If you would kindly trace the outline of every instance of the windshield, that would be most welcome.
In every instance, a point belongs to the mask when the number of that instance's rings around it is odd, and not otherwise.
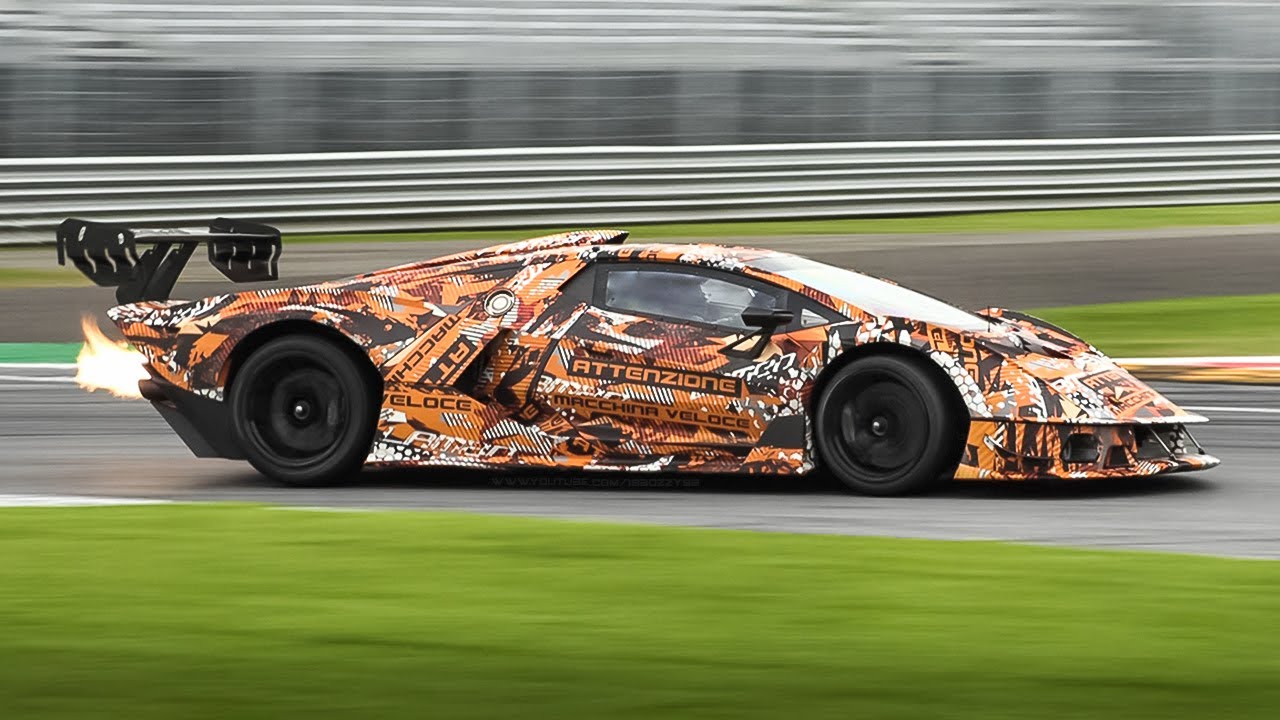
[[[759,268],[802,283],[874,315],[904,317],[963,330],[987,330],[989,325],[988,321],[924,294],[863,274],[795,256],[781,256],[761,260],[752,264]]]

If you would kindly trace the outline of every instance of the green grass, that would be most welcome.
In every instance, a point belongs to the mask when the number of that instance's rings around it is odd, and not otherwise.
[[[1280,294],[1265,295],[1185,298],[1178,299],[1079,306],[1032,310],[1032,314],[1059,325],[1083,337],[1104,352],[1117,357],[1129,357],[1223,355],[1280,355]]]
[[[6,268],[0,267],[0,288],[51,287],[68,287],[87,286],[91,284],[83,275],[70,268],[55,270],[27,269],[23,268]]]
[[[813,536],[578,523],[433,513],[321,513],[240,506],[0,510],[0,718],[137,718],[491,717],[930,718],[1271,718],[1280,703],[1280,634],[1272,631],[1280,609],[1280,564],[1170,555],[1066,550],[995,544]]]
[[[906,217],[654,224],[618,223],[618,227],[631,231],[632,237],[640,240],[829,234],[984,232],[994,233],[1027,231],[1144,229],[1181,226],[1280,224],[1280,204],[1243,204],[1239,205],[1219,205],[977,213]],[[483,240],[512,241],[572,229],[576,227],[537,228],[463,231],[309,235],[288,236],[288,243],[381,241]]]

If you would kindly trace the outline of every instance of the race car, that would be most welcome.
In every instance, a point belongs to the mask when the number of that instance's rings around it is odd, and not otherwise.
[[[1071,333],[1025,314],[996,308],[970,312],[879,278],[778,251],[704,244],[625,244],[626,231],[585,229],[441,257],[320,284],[232,292],[193,301],[169,299],[175,280],[198,245],[207,245],[210,262],[233,282],[277,280],[282,236],[270,225],[218,218],[205,229],[146,229],[68,219],[57,232],[58,253],[99,284],[116,286],[120,304],[106,313],[144,358],[148,375],[139,388],[197,456],[246,459],[262,473],[286,485],[313,486],[352,481],[362,466],[466,466],[501,471],[534,468],[640,472],[804,475],[820,467],[855,491],[879,495],[921,492],[945,480],[1074,479],[1150,475],[1210,468],[1219,463],[1196,442],[1188,427],[1208,419],[1183,410]]]

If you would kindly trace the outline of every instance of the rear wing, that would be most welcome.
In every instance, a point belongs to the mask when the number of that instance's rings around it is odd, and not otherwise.
[[[209,262],[232,282],[251,282],[278,279],[278,259],[282,248],[280,230],[270,226],[246,221],[219,218],[212,221],[207,230],[200,228],[133,228],[117,224],[68,219],[59,226],[57,233],[58,264],[65,265],[68,259],[98,286],[117,286],[116,299],[122,304],[148,300],[166,300],[184,267],[198,245],[207,243]],[[149,246],[139,256],[138,245]]]

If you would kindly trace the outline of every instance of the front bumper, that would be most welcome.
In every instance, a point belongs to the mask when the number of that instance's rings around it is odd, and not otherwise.
[[[994,480],[1078,479],[1145,476],[1213,468],[1221,461],[1204,452],[1184,424],[1177,423],[1093,425],[975,419],[971,421],[963,457],[955,475],[957,479]]]
[[[227,404],[182,389],[160,378],[154,378],[139,381],[139,388],[144,398],[150,400],[162,417],[197,457],[209,458],[245,459],[234,433]]]

